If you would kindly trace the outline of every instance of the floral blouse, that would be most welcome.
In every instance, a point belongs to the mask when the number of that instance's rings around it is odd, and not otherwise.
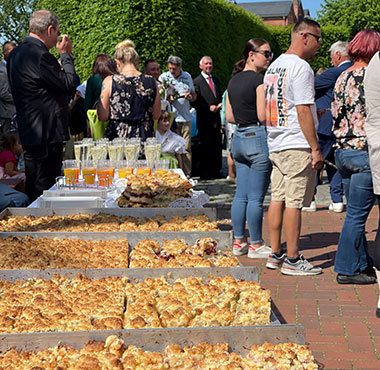
[[[336,147],[342,149],[346,149],[367,150],[367,140],[364,127],[366,115],[364,88],[363,82],[366,67],[362,67],[357,69],[349,71],[344,71],[338,78],[335,85],[331,108],[333,119],[333,132],[336,138]]]
[[[117,74],[112,76],[112,89],[110,99],[110,119],[117,121],[147,121],[151,120],[152,108],[156,95],[156,83],[153,77],[142,74],[132,77],[128,77],[122,74]]]

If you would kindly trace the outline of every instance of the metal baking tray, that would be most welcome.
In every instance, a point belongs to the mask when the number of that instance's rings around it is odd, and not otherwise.
[[[79,214],[83,213],[94,214],[104,213],[119,216],[148,217],[153,217],[157,215],[165,215],[168,219],[173,216],[183,216],[205,214],[209,217],[211,221],[216,221],[216,208],[140,208],[73,208],[69,209],[63,208],[52,209],[32,208],[8,208],[0,213],[0,219],[4,219],[8,216],[14,215],[21,216],[34,216],[38,217],[45,216],[49,216],[53,214],[65,216],[72,214]]]
[[[37,206],[41,208],[81,208],[86,207],[103,208],[104,202],[105,200],[99,197],[95,196],[76,196],[68,197],[70,196],[60,197],[55,197],[51,196],[49,197],[39,197],[37,200]]]
[[[208,342],[212,344],[227,342],[231,350],[243,356],[247,355],[252,345],[268,342],[275,344],[290,342],[298,344],[305,344],[305,328],[301,325],[285,324],[282,325],[227,327],[195,328],[151,329],[132,329],[97,331],[57,332],[38,333],[4,334],[0,335],[0,352],[5,352],[10,349],[36,351],[41,351],[59,345],[69,345],[77,349],[81,349],[91,340],[104,340],[111,335],[115,335],[124,340],[126,345],[134,345],[148,351],[163,352],[166,346],[175,343],[184,346],[196,345],[202,342]]]
[[[135,231],[133,232],[0,232],[0,237],[5,238],[15,236],[20,237],[31,236],[35,237],[54,238],[79,239],[86,240],[118,240],[122,238],[126,238],[130,244],[134,245],[138,242],[145,239],[153,239],[161,243],[165,240],[172,240],[178,238],[182,238],[189,244],[194,244],[198,239],[210,237],[218,241],[219,248],[224,249],[231,249],[233,239],[232,232],[228,231],[191,231],[187,232],[183,231],[150,231],[140,231],[142,232]]]
[[[42,196],[44,198],[55,197],[59,197],[90,196],[94,196],[99,197],[105,200],[107,198],[107,194],[106,190],[96,189],[90,189],[86,188],[84,189],[78,188],[80,189],[71,189],[49,190],[44,190]]]
[[[164,276],[170,276],[170,279],[177,279],[192,276],[198,276],[204,279],[210,279],[214,277],[229,275],[236,279],[242,279],[248,281],[258,281],[258,272],[256,267],[217,267],[205,268],[199,267],[185,268],[181,267],[177,268],[135,268],[131,269],[127,268],[114,268],[92,269],[52,269],[40,270],[36,269],[20,270],[0,270],[0,280],[4,280],[12,282],[19,280],[25,280],[38,277],[48,280],[56,273],[71,279],[80,273],[86,276],[90,279],[98,279],[111,276],[122,277],[127,277],[131,280],[142,280],[149,277],[154,278]]]
[[[72,337],[83,341],[79,343],[85,344],[88,340],[93,339],[92,332],[96,332],[100,339],[104,339],[109,335],[115,334],[125,336],[126,338],[133,337],[133,340],[141,334],[150,333],[150,338],[156,338],[152,340],[140,342],[142,346],[153,341],[157,345],[160,337],[167,338],[162,342],[166,345],[173,343],[177,343],[182,344],[183,339],[191,340],[192,336],[188,337],[189,333],[194,332],[194,340],[207,341],[214,336],[215,343],[222,340],[219,332],[229,337],[228,331],[235,328],[239,330],[254,330],[265,333],[265,340],[281,340],[276,337],[272,338],[272,334],[266,333],[264,328],[269,328],[274,334],[273,328],[283,327],[280,322],[272,310],[270,320],[270,325],[262,326],[221,327],[199,328],[167,328],[145,329],[128,329],[93,331],[67,332],[22,333],[0,334],[0,351],[6,351],[16,345],[18,349],[26,349],[29,344],[36,345],[43,343],[49,346],[54,346],[65,337],[68,341]],[[84,271],[88,278],[96,279],[108,276],[128,277],[133,284],[146,278],[153,278],[165,275],[169,282],[181,278],[192,276],[202,277],[203,281],[206,282],[216,277],[229,275],[236,279],[243,279],[249,281],[257,281],[258,277],[257,268],[243,268],[192,268],[188,269],[184,268],[160,269],[111,269],[111,275],[108,269],[90,270]],[[9,273],[0,272],[0,280],[14,281],[19,280],[26,280],[33,277],[40,277],[46,279],[51,279],[53,275],[54,271],[31,270],[14,270]],[[57,270],[58,274],[71,278],[75,276],[77,271],[73,273],[68,270]],[[249,334],[245,340],[251,340]],[[287,333],[280,330],[281,335]]]
[[[213,231],[215,232],[29,232],[16,232],[18,233],[7,232],[0,233],[0,238],[4,238],[16,236],[21,237],[31,236],[35,238],[48,238],[92,240],[114,240],[127,239],[129,246],[129,254],[138,242],[147,239],[152,239],[162,244],[165,240],[184,239],[187,244],[192,245],[199,239],[203,237],[210,237],[218,241],[217,250],[230,250],[232,243],[232,234],[228,232]],[[98,269],[90,269],[86,270],[76,269],[43,269],[43,271],[50,271],[54,272],[65,271],[70,272],[70,276],[76,272],[81,273],[88,270],[91,275],[93,270],[107,270],[110,274],[117,270],[124,270],[126,269],[100,268]],[[38,269],[22,269],[18,270],[10,269],[0,269],[0,280],[3,273],[7,275],[13,271],[41,271]],[[162,268],[161,270],[169,271],[174,268]],[[237,257],[240,268],[243,266]],[[239,267],[229,267],[227,269],[235,269]],[[138,270],[141,268],[133,268],[133,270]],[[207,268],[203,267],[203,269],[214,269],[212,268]]]

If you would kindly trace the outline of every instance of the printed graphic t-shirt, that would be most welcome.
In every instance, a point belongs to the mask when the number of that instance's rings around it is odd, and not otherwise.
[[[288,149],[310,148],[299,124],[296,108],[297,105],[311,105],[311,109],[316,130],[318,126],[318,122],[315,103],[314,80],[314,74],[311,68],[307,62],[296,55],[290,54],[283,54],[271,64],[266,73],[264,79],[264,84],[266,104],[266,123],[268,135],[268,142],[269,152],[276,152]]]

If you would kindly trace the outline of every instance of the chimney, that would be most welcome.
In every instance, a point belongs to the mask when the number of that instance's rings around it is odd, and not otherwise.
[[[297,22],[299,19],[299,0],[293,0],[293,6],[294,12],[296,19]]]

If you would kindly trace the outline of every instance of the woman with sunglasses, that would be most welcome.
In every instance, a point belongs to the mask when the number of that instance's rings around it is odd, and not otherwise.
[[[265,126],[265,103],[263,79],[261,72],[267,69],[273,57],[270,46],[265,39],[250,39],[243,49],[243,59],[234,65],[233,76],[228,85],[226,104],[226,120],[237,125],[233,138],[231,150],[236,166],[237,187],[231,210],[231,215],[234,233],[234,240],[233,251],[234,255],[242,255],[248,253],[248,258],[257,258],[266,257],[271,253],[271,249],[265,245],[262,236],[263,202],[269,184],[271,169],[268,150]],[[245,234],[245,226],[247,220],[250,239],[249,245]]]

